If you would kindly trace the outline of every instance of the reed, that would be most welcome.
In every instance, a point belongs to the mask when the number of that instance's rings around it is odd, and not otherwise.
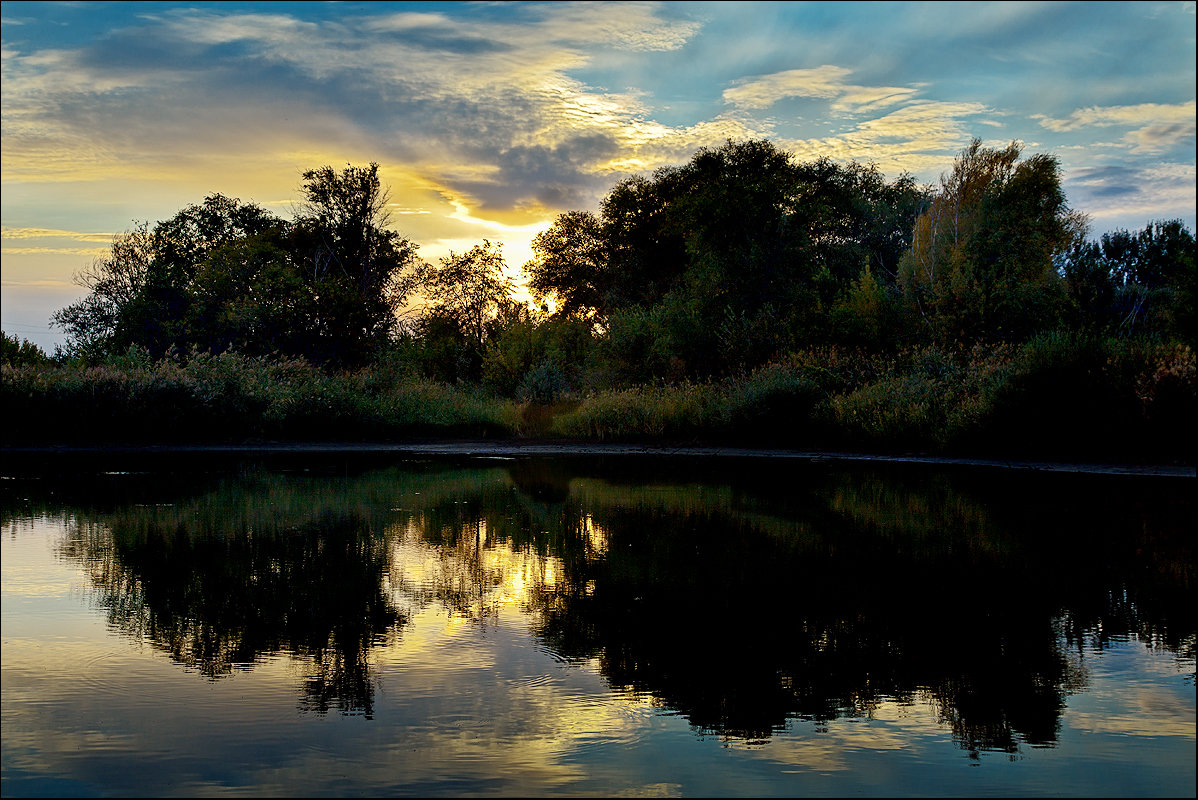
[[[14,360],[3,364],[0,388],[5,444],[238,442],[262,440],[397,440],[418,437],[514,437],[896,451],[1120,459],[1193,458],[1198,401],[1194,351],[1187,345],[1050,333],[1020,345],[975,345],[967,350],[921,346],[881,353],[828,346],[798,351],[747,373],[701,382],[649,383],[545,400],[534,396],[522,401],[493,394],[477,386],[440,383],[403,369],[383,368],[329,374],[301,360],[225,354],[155,362],[136,349],[93,366]]]

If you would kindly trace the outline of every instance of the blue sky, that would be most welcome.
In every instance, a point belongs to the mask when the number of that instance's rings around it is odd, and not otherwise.
[[[1023,141],[1026,154],[1049,153],[1059,158],[1071,207],[1090,215],[1093,234],[1177,217],[1195,229],[1195,3],[1061,3],[168,3],[4,2],[0,10],[3,63],[2,210],[0,321],[5,329],[48,347],[62,337],[47,324],[50,313],[84,294],[71,277],[136,221],[158,221],[215,191],[289,214],[304,168],[377,161],[391,190],[393,223],[430,260],[486,239],[503,242],[508,264],[517,268],[530,257],[529,240],[562,210],[589,209],[623,176],[686,161],[695,150],[733,138],[768,137],[803,161],[821,156],[875,163],[891,178],[906,170],[932,184],[974,135],[993,145]]]

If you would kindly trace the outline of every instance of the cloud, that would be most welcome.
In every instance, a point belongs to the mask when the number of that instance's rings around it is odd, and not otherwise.
[[[1111,106],[1102,107],[1096,106],[1073,111],[1066,119],[1055,119],[1042,115],[1035,116],[1043,127],[1056,132],[1071,131],[1086,127],[1105,127],[1117,125],[1142,125],[1146,122],[1157,124],[1185,121],[1193,121],[1195,114],[1195,101],[1191,100],[1185,103],[1173,104],[1144,103],[1133,105]]]
[[[2,252],[9,255],[21,254],[25,255],[48,254],[90,256],[102,256],[110,253],[110,248],[62,247],[40,247],[3,247]]]
[[[1184,143],[1195,139],[1196,131],[1195,119],[1191,119],[1184,121],[1153,124],[1124,134],[1123,141],[1130,145],[1132,153],[1157,154],[1164,153]]]
[[[1083,211],[1106,228],[1112,222],[1124,225],[1139,226],[1149,219],[1182,219],[1189,225],[1193,225],[1196,173],[1194,164],[1168,163],[1140,165],[1130,164],[1100,165],[1077,168],[1065,172],[1063,182],[1073,206]]]
[[[0,231],[0,252],[7,256],[20,255],[64,255],[97,257],[109,254],[113,238],[113,233],[92,233],[33,227],[16,227],[4,226]],[[23,243],[15,247],[9,243],[15,240]],[[101,243],[105,246],[96,246]]]
[[[424,171],[432,182],[450,184],[460,198],[493,210],[521,208],[544,216],[546,209],[591,202],[620,156],[636,159],[638,148],[666,137],[693,139],[695,130],[667,130],[646,119],[647,112],[637,95],[593,89],[566,74],[587,62],[595,47],[642,52],[676,50],[698,29],[698,22],[663,19],[654,3],[519,6],[493,18],[405,12],[309,22],[283,14],[224,13],[219,9],[183,9],[141,16],[137,22],[72,50],[44,50],[27,54],[4,49],[4,177],[5,181],[92,180],[137,175],[210,175],[224,153],[230,161],[277,160],[282,153],[341,152],[334,162],[376,160]],[[470,180],[458,177],[480,163]]]
[[[4,226],[0,231],[0,238],[7,239],[31,239],[54,238],[66,238],[88,242],[100,242],[111,243],[114,234],[105,232],[101,233],[66,231],[68,230],[28,227],[14,227]]]
[[[790,149],[801,159],[811,159],[823,156],[845,161],[852,160],[876,163],[885,173],[907,172],[917,173],[944,167],[951,162],[952,154],[968,144],[971,137],[970,124],[985,124],[978,116],[992,111],[986,105],[970,102],[917,101],[882,116],[860,121],[850,130],[838,135],[802,140],[784,140],[782,144]]]
[[[1121,139],[1134,153],[1156,154],[1165,152],[1195,137],[1195,100],[1173,104],[1146,103],[1131,105],[1092,107],[1074,110],[1068,117],[1058,119],[1040,115],[1035,116],[1041,126],[1057,133],[1076,131],[1089,128],[1122,127],[1135,127]]]
[[[83,44],[34,50],[8,36],[3,47],[3,177],[6,184],[101,180],[117,185],[148,178],[240,194],[254,186],[267,203],[282,203],[296,187],[298,170],[322,163],[379,161],[388,172],[409,175],[420,199],[394,194],[403,206],[436,210],[405,217],[439,240],[463,237],[483,219],[514,229],[537,223],[566,208],[592,207],[618,177],[688,160],[696,149],[734,139],[769,137],[804,159],[822,156],[877,162],[885,171],[943,170],[980,125],[997,126],[1000,110],[966,92],[929,99],[925,75],[847,60],[843,36],[821,49],[814,28],[794,31],[813,51],[814,68],[767,71],[793,57],[793,43],[760,24],[767,17],[779,24],[790,13],[787,7],[755,7],[753,48],[775,47],[774,57],[758,60],[740,39],[734,47],[688,15],[732,25],[744,12],[715,7],[644,3],[544,4],[502,6],[451,4],[417,12],[377,6],[312,21],[287,12],[245,13],[234,5],[150,10]],[[1095,106],[1066,115],[1036,116],[1042,128],[1055,133],[1122,124],[1120,146],[1137,153],[1160,153],[1193,135],[1194,104]],[[1022,33],[1043,28],[1045,7],[992,6],[951,21],[932,5],[904,15],[883,7],[882,14],[953,29],[956,41],[1000,29]],[[660,85],[654,95],[635,86],[649,63],[692,77],[685,95],[701,79],[716,109],[686,97],[689,111],[668,117]],[[824,101],[834,121],[803,125],[773,107],[788,97]],[[853,78],[859,74],[900,76],[879,80]],[[234,175],[235,185],[213,183]],[[439,206],[421,205],[431,195]]]
[[[833,65],[824,65],[813,69],[793,69],[743,80],[723,92],[723,98],[726,103],[745,109],[763,109],[789,97],[807,97],[833,100],[831,106],[834,111],[853,113],[872,111],[909,99],[918,89],[906,87],[870,87],[847,84],[844,79],[853,71]]]
[[[610,3],[565,4],[561,9],[554,4],[543,5],[538,12],[544,14],[546,32],[575,43],[602,42],[618,49],[637,51],[673,51],[686,44],[702,26],[698,22],[683,20],[665,20],[658,16],[659,4],[640,2],[616,2]]]

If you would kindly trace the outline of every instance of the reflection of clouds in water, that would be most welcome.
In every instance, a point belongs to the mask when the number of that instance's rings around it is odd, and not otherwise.
[[[367,760],[359,774],[371,784],[384,785],[402,772],[405,787],[445,786],[447,774],[463,792],[485,790],[493,776],[504,775],[505,794],[526,792],[534,796],[550,786],[570,794],[571,788],[595,779],[595,768],[587,759],[604,748],[632,746],[645,736],[659,710],[652,701],[613,694],[593,666],[565,665],[544,649],[531,633],[525,616],[514,605],[503,605],[483,626],[436,603],[414,614],[402,641],[378,649],[375,658],[382,695],[393,698],[390,717],[402,719],[404,735],[397,736],[397,745]],[[620,785],[621,778],[613,777],[610,787]]]
[[[0,565],[4,595],[8,598],[66,598],[70,593],[71,580],[76,571],[68,564],[56,560],[54,569],[49,572],[35,564],[34,554],[44,549],[46,537],[61,537],[60,526],[51,517],[37,516],[33,517],[16,517],[5,520],[0,533],[5,542],[6,552],[11,553]],[[5,629],[6,643],[10,631]]]
[[[337,741],[320,738],[317,747],[276,728],[280,710],[293,709],[295,684],[305,671],[292,659],[267,658],[212,685],[164,657],[145,658],[148,650],[113,640],[109,631],[94,619],[78,642],[54,642],[50,647],[56,670],[38,669],[48,647],[40,642],[12,642],[5,627],[5,752],[36,751],[42,760],[82,760],[99,774],[104,754],[116,751],[172,761],[169,786],[198,794],[215,793],[230,783],[256,786],[261,793],[289,793],[294,786],[338,786],[331,774],[351,762],[354,785],[420,787],[442,792],[446,786],[484,792],[501,780],[507,794],[541,794],[549,787],[563,788],[594,778],[584,756],[608,746],[630,746],[642,736],[659,710],[650,700],[613,694],[593,667],[567,666],[544,649],[530,631],[518,600],[540,574],[540,558],[495,543],[485,552],[486,567],[508,577],[492,589],[501,599],[482,636],[478,622],[434,602],[411,617],[403,635],[371,650],[381,712],[370,725],[387,725],[383,746],[372,728],[338,728]],[[73,711],[53,718],[51,729],[31,718],[48,704]],[[63,664],[87,664],[87,682],[62,681]],[[625,795],[669,796],[661,784],[629,787]],[[410,555],[436,548],[411,540],[396,553]],[[24,694],[39,701],[11,710],[8,702]],[[161,776],[142,785],[151,792],[168,790]],[[138,692],[128,695],[129,680],[137,681]],[[195,727],[195,714],[212,724]],[[63,524],[50,535],[66,536]]]
[[[1080,732],[1130,736],[1175,736],[1194,740],[1196,720],[1192,689],[1193,659],[1179,656],[1163,649],[1154,649],[1136,636],[1131,636],[1112,646],[1085,654],[1084,659],[1091,675],[1090,683],[1085,694],[1063,715],[1063,724]]]
[[[317,507],[319,519],[360,520],[352,535],[338,522],[314,541],[347,544],[345,567],[377,565],[377,597],[405,620],[394,636],[372,638],[361,650],[365,698],[373,692],[374,720],[314,717],[294,726],[296,692],[311,671],[303,656],[276,649],[213,684],[139,639],[114,637],[93,614],[77,639],[44,652],[27,637],[10,646],[12,609],[5,580],[5,743],[65,762],[82,748],[93,767],[118,753],[173,760],[179,781],[152,789],[210,793],[232,784],[284,795],[299,784],[337,793],[351,785],[406,792],[657,795],[719,793],[702,763],[733,764],[872,787],[885,771],[935,758],[963,765],[966,746],[1036,759],[1034,744],[1073,746],[1059,731],[1098,732],[1192,742],[1193,710],[1155,683],[1132,687],[1129,676],[1172,678],[1180,686],[1174,655],[1115,637],[1127,616],[1083,607],[1076,620],[1085,633],[1098,613],[1113,636],[1100,655],[1084,634],[1063,645],[1065,626],[1047,624],[1060,593],[1036,600],[1063,553],[1085,597],[1106,586],[1078,549],[1042,549],[1044,538],[999,518],[984,495],[959,492],[946,483],[836,479],[823,489],[787,479],[776,498],[766,484],[617,483],[590,476],[555,482],[530,467],[509,480],[507,470],[410,473],[394,470],[332,480],[259,475],[173,505],[47,520],[41,530],[52,539],[73,535],[92,560],[36,569],[123,568],[125,576],[220,576],[230,554],[259,566],[264,551],[284,562],[317,562],[307,521]],[[162,563],[131,529],[169,530],[210,510],[219,519],[236,506],[263,552],[250,550],[225,528],[218,557],[196,564],[213,546],[202,524],[174,545],[189,564]],[[289,586],[280,596],[353,598],[364,582],[342,570],[332,595]],[[24,528],[5,540],[4,573],[19,570]],[[933,606],[910,605],[911,574],[928,585]],[[975,617],[945,612],[943,598],[967,594]],[[690,771],[675,771],[663,748],[684,748]],[[87,684],[62,679],[63,665],[87,665]],[[33,717],[49,705],[74,711],[45,725]],[[297,568],[295,579],[324,585],[330,577]],[[1026,584],[1025,601],[991,589]],[[1085,541],[1108,545],[1100,526],[1090,526]],[[1145,625],[1166,627],[1151,611],[1142,611]],[[11,697],[33,698],[10,716]],[[10,718],[32,733],[8,733]],[[972,562],[986,567],[969,581]],[[988,646],[1000,638],[1007,654]]]
[[[907,751],[931,744],[947,744],[951,738],[945,727],[937,722],[935,713],[924,704],[916,705],[890,700],[878,704],[869,718],[861,717],[841,719],[834,724],[793,721],[788,724],[787,735],[774,736],[765,747],[739,745],[748,753],[757,758],[775,761],[790,767],[819,772],[838,772],[859,768],[861,754]]]

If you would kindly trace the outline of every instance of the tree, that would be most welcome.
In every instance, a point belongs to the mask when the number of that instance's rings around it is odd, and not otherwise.
[[[142,341],[133,323],[134,311],[148,284],[155,255],[154,240],[147,223],[142,223],[130,231],[114,236],[109,255],[98,259],[75,275],[75,282],[91,291],[86,297],[54,313],[51,319],[52,324],[64,330],[67,336],[66,353],[91,360]]]
[[[1195,272],[1195,239],[1180,220],[1149,222],[1142,231],[1131,232],[1121,229],[1105,233],[1098,242],[1088,243],[1084,256],[1069,266],[1075,273],[1084,265],[1102,279],[1106,311],[1109,315],[1107,325],[1125,334],[1144,332],[1175,336],[1192,343],[1198,337],[1198,312],[1195,308],[1195,290],[1198,279]]]
[[[556,313],[561,316],[605,319],[608,312],[612,288],[609,278],[607,246],[601,219],[591,212],[573,211],[559,215],[551,227],[535,236],[532,242],[534,259],[525,265],[529,288],[538,300],[553,296],[557,306]]]
[[[596,321],[621,360],[642,359],[642,374],[694,375],[733,371],[760,363],[797,342],[823,339],[830,334],[829,310],[859,275],[863,262],[879,278],[880,292],[894,294],[898,261],[909,245],[912,226],[927,197],[908,174],[889,184],[874,166],[840,165],[825,158],[803,165],[768,140],[749,140],[698,150],[688,163],[620,181],[603,200],[598,214],[577,211],[562,215],[534,241],[534,259],[525,267],[535,292],[555,298],[561,315],[577,314]],[[638,372],[627,364],[616,371],[626,375]]]
[[[286,223],[258,207],[216,193],[152,227],[142,222],[132,230],[114,237],[110,253],[76,275],[76,282],[92,291],[87,297],[53,314],[52,322],[67,331],[67,352],[93,359],[134,345],[146,348],[153,358],[160,357],[172,348],[185,353],[198,347],[186,320],[196,315],[192,307],[195,276],[213,251],[249,237],[279,240]]]
[[[477,379],[488,332],[488,325],[505,305],[511,302],[513,287],[512,280],[505,273],[505,264],[499,244],[485,240],[461,255],[451,251],[439,260],[439,266],[425,266],[418,285],[430,304],[430,317],[441,319],[440,328],[445,329],[445,321],[451,321],[469,346],[469,378]]]
[[[1053,157],[1040,154],[1020,162],[1021,147],[1015,142],[1002,149],[985,148],[976,138],[956,159],[951,173],[941,176],[940,190],[916,222],[911,247],[900,266],[900,283],[908,302],[936,337],[963,339],[1019,339],[1058,324],[1066,304],[1066,288],[1056,264],[1058,256],[1072,246],[1085,219],[1068,208],[1060,182],[1058,161]]]
[[[189,288],[190,301],[184,323],[191,346],[196,351],[218,354],[231,349],[249,355],[267,355],[308,356],[315,348],[309,321],[317,316],[315,295],[278,241],[271,237],[248,236],[214,248],[200,263]]]
[[[157,359],[173,348],[178,353],[239,351],[300,356],[332,367],[361,365],[389,340],[397,325],[396,312],[405,301],[417,273],[416,246],[385,226],[387,197],[378,180],[378,164],[336,172],[329,166],[303,173],[304,204],[291,224],[254,205],[215,193],[152,227],[144,223],[114,239],[110,256],[98,260],[76,278],[92,292],[82,300],[54,314],[53,322],[68,331],[68,350],[93,359],[137,344]]]
[[[14,367],[25,366],[41,366],[51,363],[51,358],[38,346],[29,340],[5,333],[0,333],[0,363]]]
[[[1064,279],[1070,303],[1069,328],[1090,333],[1107,333],[1114,328],[1114,311],[1116,287],[1112,277],[1110,266],[1097,242],[1087,240],[1082,236],[1065,252],[1058,258],[1058,268]]]
[[[416,245],[386,227],[389,222],[388,193],[381,187],[377,162],[365,167],[348,166],[338,174],[330,165],[302,173],[304,201],[295,222],[291,244],[310,279],[320,303],[313,324],[320,346],[317,356],[320,361],[345,365],[362,363],[397,330],[397,313],[416,283],[419,264]]]

